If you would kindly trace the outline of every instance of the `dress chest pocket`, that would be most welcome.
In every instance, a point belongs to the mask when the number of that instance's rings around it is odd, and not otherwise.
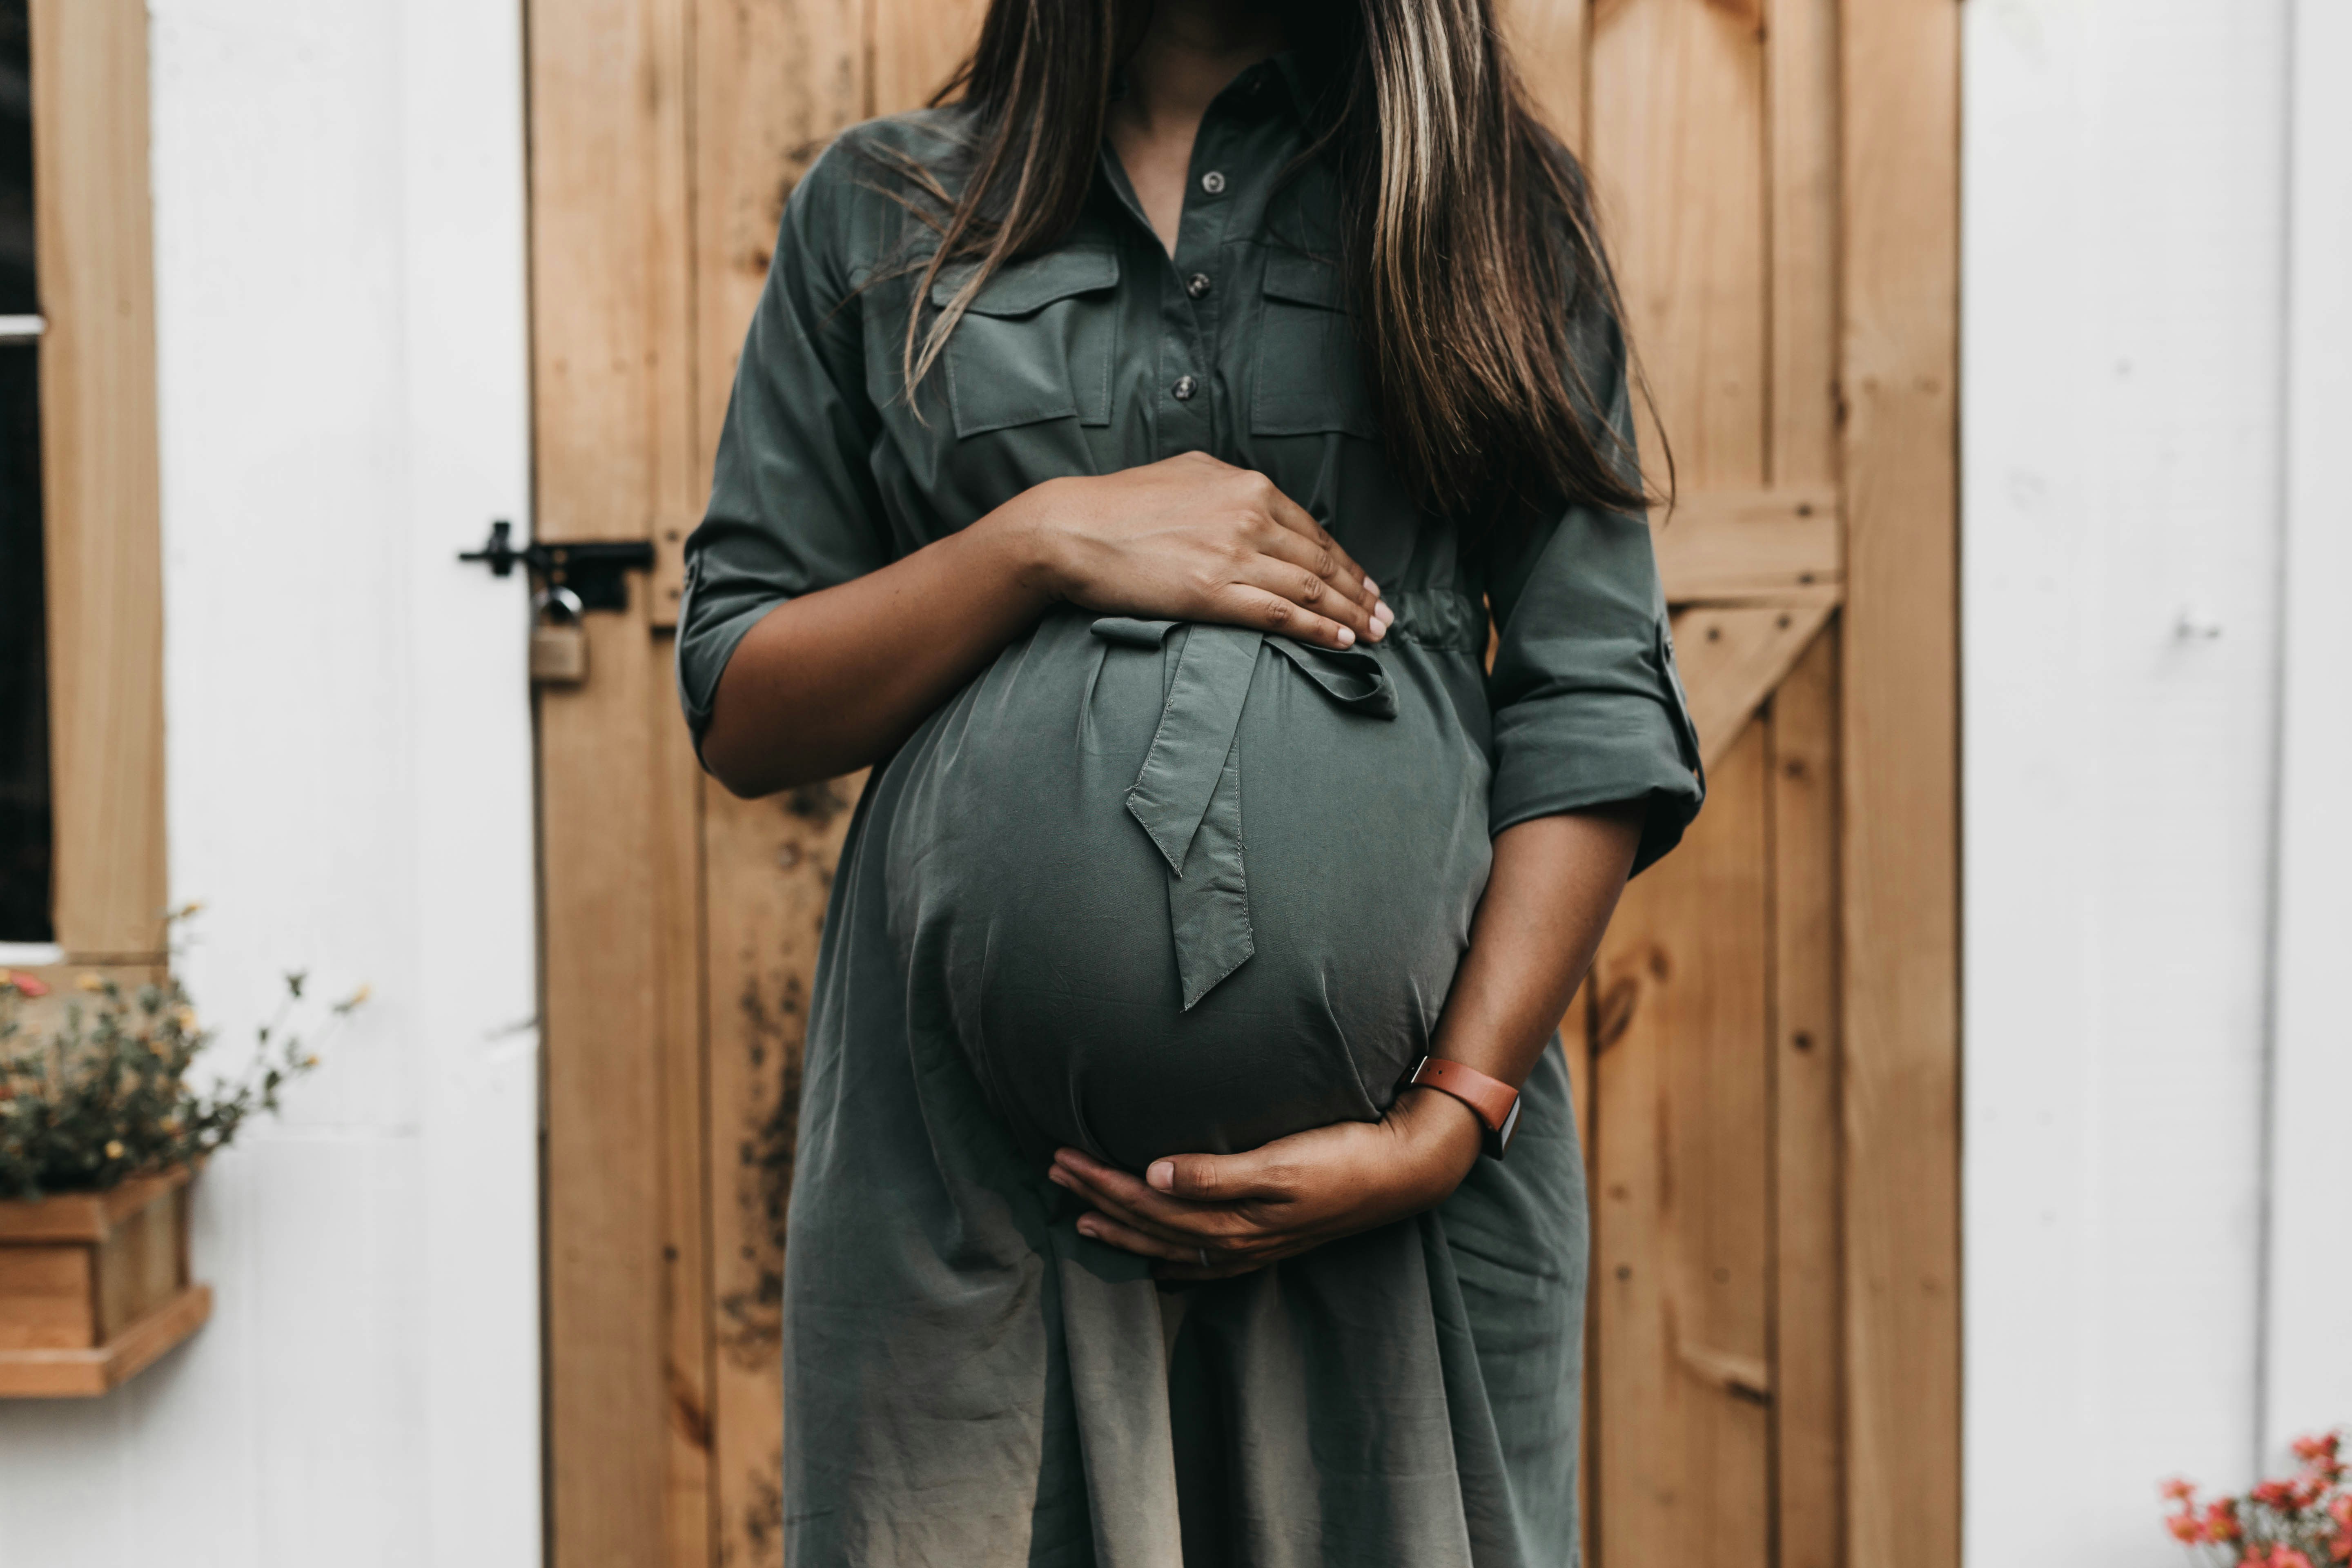
[[[1110,249],[1069,248],[1004,264],[990,278],[950,333],[943,356],[956,434],[960,438],[1043,421],[1074,417],[1086,426],[1109,424],[1112,353],[1116,340],[1115,292],[1119,275],[1118,256]],[[944,268],[930,290],[933,306],[944,308],[973,273],[973,263]]]
[[[1263,310],[1250,427],[1254,435],[1280,436],[1341,432],[1376,441],[1381,436],[1370,397],[1352,322],[1344,308],[1341,279],[1336,267],[1303,254],[1277,249],[1269,254],[1263,289]]]

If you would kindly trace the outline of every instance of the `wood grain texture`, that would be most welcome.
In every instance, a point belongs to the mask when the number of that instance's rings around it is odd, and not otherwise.
[[[1505,41],[1539,118],[1573,151],[1580,152],[1588,145],[1587,108],[1588,32],[1591,17],[1590,0],[1507,0],[1498,7]]]
[[[37,266],[47,331],[39,351],[57,941],[76,961],[161,955],[167,890],[164,836],[162,586],[149,136],[147,9],[142,0],[34,0],[30,8]]]
[[[1944,0],[1888,0],[1845,8],[1842,37],[1843,384],[1848,596],[1843,624],[1843,842],[1846,1257],[1849,1338],[1849,1551],[1855,1568],[1956,1568],[1959,1559],[1959,1463],[1956,378],[1958,316],[1958,8]]]
[[[110,1343],[85,1349],[0,1351],[0,1397],[91,1397],[107,1394],[200,1330],[211,1314],[214,1295],[208,1285],[189,1285],[161,1308],[134,1323]]]
[[[0,1243],[44,1241],[103,1242],[119,1225],[144,1211],[164,1195],[185,1187],[194,1173],[184,1167],[150,1175],[131,1178],[103,1193],[57,1194],[37,1201],[0,1200]]]
[[[690,279],[694,339],[694,493],[683,510],[664,518],[655,532],[656,624],[673,624],[683,575],[683,535],[698,521],[745,331],[765,279],[785,202],[805,171],[841,130],[866,115],[869,98],[866,37],[869,0],[766,0],[760,4],[698,0],[695,21],[691,152],[693,242]]]
[[[701,1138],[695,1147],[710,1247],[702,1329],[709,1350],[707,1429],[711,1560],[741,1568],[782,1563],[780,1306],[784,1208],[790,1184],[801,1044],[827,887],[856,780],[746,804],[705,783],[698,848],[704,869],[696,963],[709,1043]],[[919,29],[875,0],[793,0],[793,4],[705,4],[698,6],[693,105],[693,310],[698,345],[695,391],[697,472],[709,472],[745,330],[763,286],[784,202],[834,136],[866,115],[913,106],[911,101],[874,104],[877,70],[921,74],[905,52]]]
[[[653,752],[654,824],[659,836],[652,918],[656,940],[662,1090],[661,1160],[664,1221],[662,1311],[666,1346],[664,1375],[667,1399],[667,1557],[673,1568],[708,1568],[716,1551],[710,1420],[713,1344],[710,1303],[707,1019],[703,990],[702,774],[668,682],[657,679],[671,649],[668,638],[656,636],[646,652],[657,675],[644,689],[652,706],[645,725]]]
[[[866,0],[870,32],[871,92],[866,113],[878,116],[899,112],[927,104],[973,50],[987,7],[986,0]]]
[[[1843,579],[1840,500],[1832,487],[1701,492],[1677,498],[1671,514],[1654,525],[1659,568],[1670,603],[1834,602]]]
[[[183,1250],[186,1232],[184,1188],[165,1194],[126,1218],[107,1240],[93,1250],[94,1315],[100,1342],[114,1339],[132,1323],[165,1304],[187,1284]]]
[[[77,1349],[92,1347],[103,1340],[97,1322],[93,1266],[96,1249],[89,1246],[57,1244],[53,1245],[12,1245],[0,1248],[0,1351]]]
[[[1624,0],[1596,14],[1591,37],[1590,155],[1632,328],[1631,337],[1655,398],[1654,423],[1644,409],[1640,435],[1645,461],[1661,489],[1666,477],[1660,426],[1670,438],[1677,482],[1694,489],[1755,487],[1765,482],[1769,357],[1762,40],[1748,19],[1693,0]]]
[[[1838,0],[1769,0],[1768,11],[1767,118],[1769,232],[1770,383],[1769,477],[1780,487],[1834,486],[1841,469],[1837,413],[1839,183]]]
[[[1813,639],[1832,612],[1829,605],[1790,605],[1700,608],[1685,611],[1674,618],[1677,665],[1687,692],[1693,721],[1698,732],[1704,767],[1710,769],[1740,741],[1748,724]]]
[[[1768,1297],[1769,1129],[1765,1030],[1770,963],[1766,749],[1762,729],[1753,727],[1712,772],[1709,805],[1675,855],[1629,886],[1596,966],[1595,1314],[1598,1324],[1597,1561],[1606,1568],[1667,1563],[1760,1568],[1769,1561],[1770,1453]]]
[[[711,1009],[710,1135],[716,1363],[713,1441],[720,1560],[734,1568],[772,1568],[782,1562],[781,1320],[785,1212],[793,1177],[803,1051],[827,896],[863,775],[796,789],[767,800],[745,803],[712,790],[704,831],[709,879],[708,988]]]
[[[1843,1359],[1838,964],[1838,638],[1834,624],[1814,640],[1772,696],[1769,725],[1772,975],[1769,1045],[1772,1076],[1772,1367],[1777,1568],[1837,1568],[1843,1560]]]
[[[670,729],[667,671],[654,652],[650,595],[639,589],[626,612],[587,616],[592,680],[538,695],[543,900],[551,1561],[562,1568],[664,1563],[676,1539],[674,1345],[665,1310],[672,1281],[665,1249],[675,1241],[664,1147],[669,1080],[662,908],[665,850],[673,841],[662,765]],[[687,0],[537,0],[530,16],[533,347],[539,538],[644,538],[660,518],[685,516],[697,498],[688,273]]]

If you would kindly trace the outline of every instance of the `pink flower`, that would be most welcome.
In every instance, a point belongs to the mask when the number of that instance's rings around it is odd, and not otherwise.
[[[2180,1503],[2189,1502],[2194,1498],[2195,1489],[2193,1484],[2184,1479],[2173,1478],[2159,1484],[2159,1494],[2168,1500]]]
[[[37,998],[49,994],[49,987],[34,977],[0,969],[0,989],[12,989],[21,995],[29,998]]]

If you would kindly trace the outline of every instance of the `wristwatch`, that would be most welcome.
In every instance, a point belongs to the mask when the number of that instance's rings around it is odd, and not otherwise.
[[[1474,1111],[1485,1130],[1484,1153],[1501,1161],[1515,1131],[1519,1111],[1519,1092],[1500,1080],[1462,1063],[1425,1055],[1416,1064],[1405,1081],[1407,1086],[1426,1086],[1458,1100]]]

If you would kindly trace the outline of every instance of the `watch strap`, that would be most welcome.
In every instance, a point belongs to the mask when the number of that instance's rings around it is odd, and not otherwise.
[[[1501,1160],[1515,1131],[1519,1110],[1519,1092],[1497,1079],[1459,1062],[1426,1055],[1419,1060],[1407,1079],[1407,1085],[1427,1087],[1458,1100],[1471,1109],[1485,1129],[1485,1153]]]

